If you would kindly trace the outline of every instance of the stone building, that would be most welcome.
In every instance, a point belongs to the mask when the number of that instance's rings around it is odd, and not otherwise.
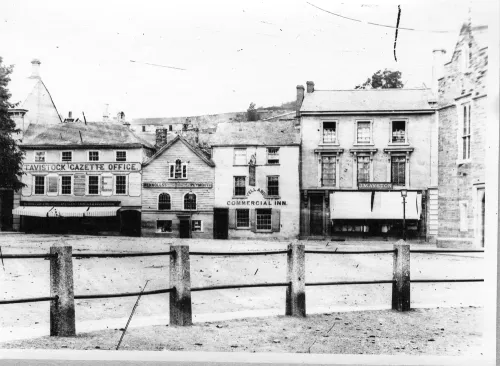
[[[215,163],[215,189],[214,232],[215,238],[297,238],[299,233],[299,169],[300,133],[293,121],[277,121],[275,122],[239,122],[221,123],[210,141],[212,148],[212,158]]]
[[[213,238],[214,177],[214,163],[204,152],[192,145],[181,136],[177,136],[162,146],[157,142],[159,149],[154,155],[143,164],[142,201],[142,236],[193,238]]]
[[[488,63],[487,26],[473,26],[469,23],[462,26],[457,42],[448,62],[442,66],[443,51],[435,50],[436,61],[441,67],[436,76],[440,77],[438,85],[439,107],[439,198],[438,202],[439,212],[438,247],[484,247],[485,183],[485,151],[487,124],[487,95],[486,84]]]
[[[429,240],[435,239],[437,228],[436,218],[429,215],[429,207],[437,204],[437,124],[431,91],[426,89],[328,90],[315,90],[313,82],[307,82],[307,93],[302,86],[297,86],[297,115],[300,119],[301,133],[301,192],[300,227],[301,237],[314,238],[357,236],[401,237],[404,213],[409,238],[416,237]],[[404,212],[401,191],[407,191],[406,204]]]

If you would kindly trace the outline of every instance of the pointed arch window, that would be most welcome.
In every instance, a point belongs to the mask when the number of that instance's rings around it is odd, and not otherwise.
[[[158,210],[171,210],[171,198],[169,194],[167,193],[161,193],[158,198]]]

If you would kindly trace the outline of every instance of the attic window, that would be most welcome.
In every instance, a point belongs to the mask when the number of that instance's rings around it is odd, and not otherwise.
[[[99,161],[99,151],[89,151],[88,154],[88,160],[91,161]]]
[[[45,162],[46,152],[44,151],[35,151],[34,161],[37,162]]]
[[[172,179],[183,179],[187,178],[187,165],[186,163],[182,163],[180,159],[177,159],[175,163],[176,164],[170,164],[169,169],[169,177]]]

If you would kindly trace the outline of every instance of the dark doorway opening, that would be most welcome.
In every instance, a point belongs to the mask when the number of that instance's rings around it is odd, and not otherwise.
[[[214,238],[217,239],[228,239],[228,209],[224,208],[214,208]]]
[[[13,215],[12,215],[14,194],[13,190],[0,190],[0,231],[11,231],[13,228]]]
[[[323,196],[315,195],[310,196],[310,231],[312,236],[323,236],[324,227],[323,229],[324,224],[323,201]]]
[[[131,236],[141,236],[141,212],[134,210],[127,210],[120,213],[121,221],[121,226],[120,231],[122,235]]]
[[[186,219],[181,219],[180,222],[179,228],[180,238],[189,238],[190,236],[190,230],[189,226],[190,220]]]

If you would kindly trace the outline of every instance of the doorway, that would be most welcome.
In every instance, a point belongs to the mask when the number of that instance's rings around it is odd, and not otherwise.
[[[214,208],[214,239],[228,239],[228,208]]]
[[[323,236],[323,224],[324,220],[323,209],[323,197],[318,195],[310,196],[310,232],[312,236]]]
[[[141,234],[141,212],[134,210],[126,210],[120,212],[121,226],[120,231],[122,235],[139,237]]]
[[[190,220],[186,219],[180,219],[180,223],[179,228],[180,238],[190,238],[190,228],[189,226]]]

